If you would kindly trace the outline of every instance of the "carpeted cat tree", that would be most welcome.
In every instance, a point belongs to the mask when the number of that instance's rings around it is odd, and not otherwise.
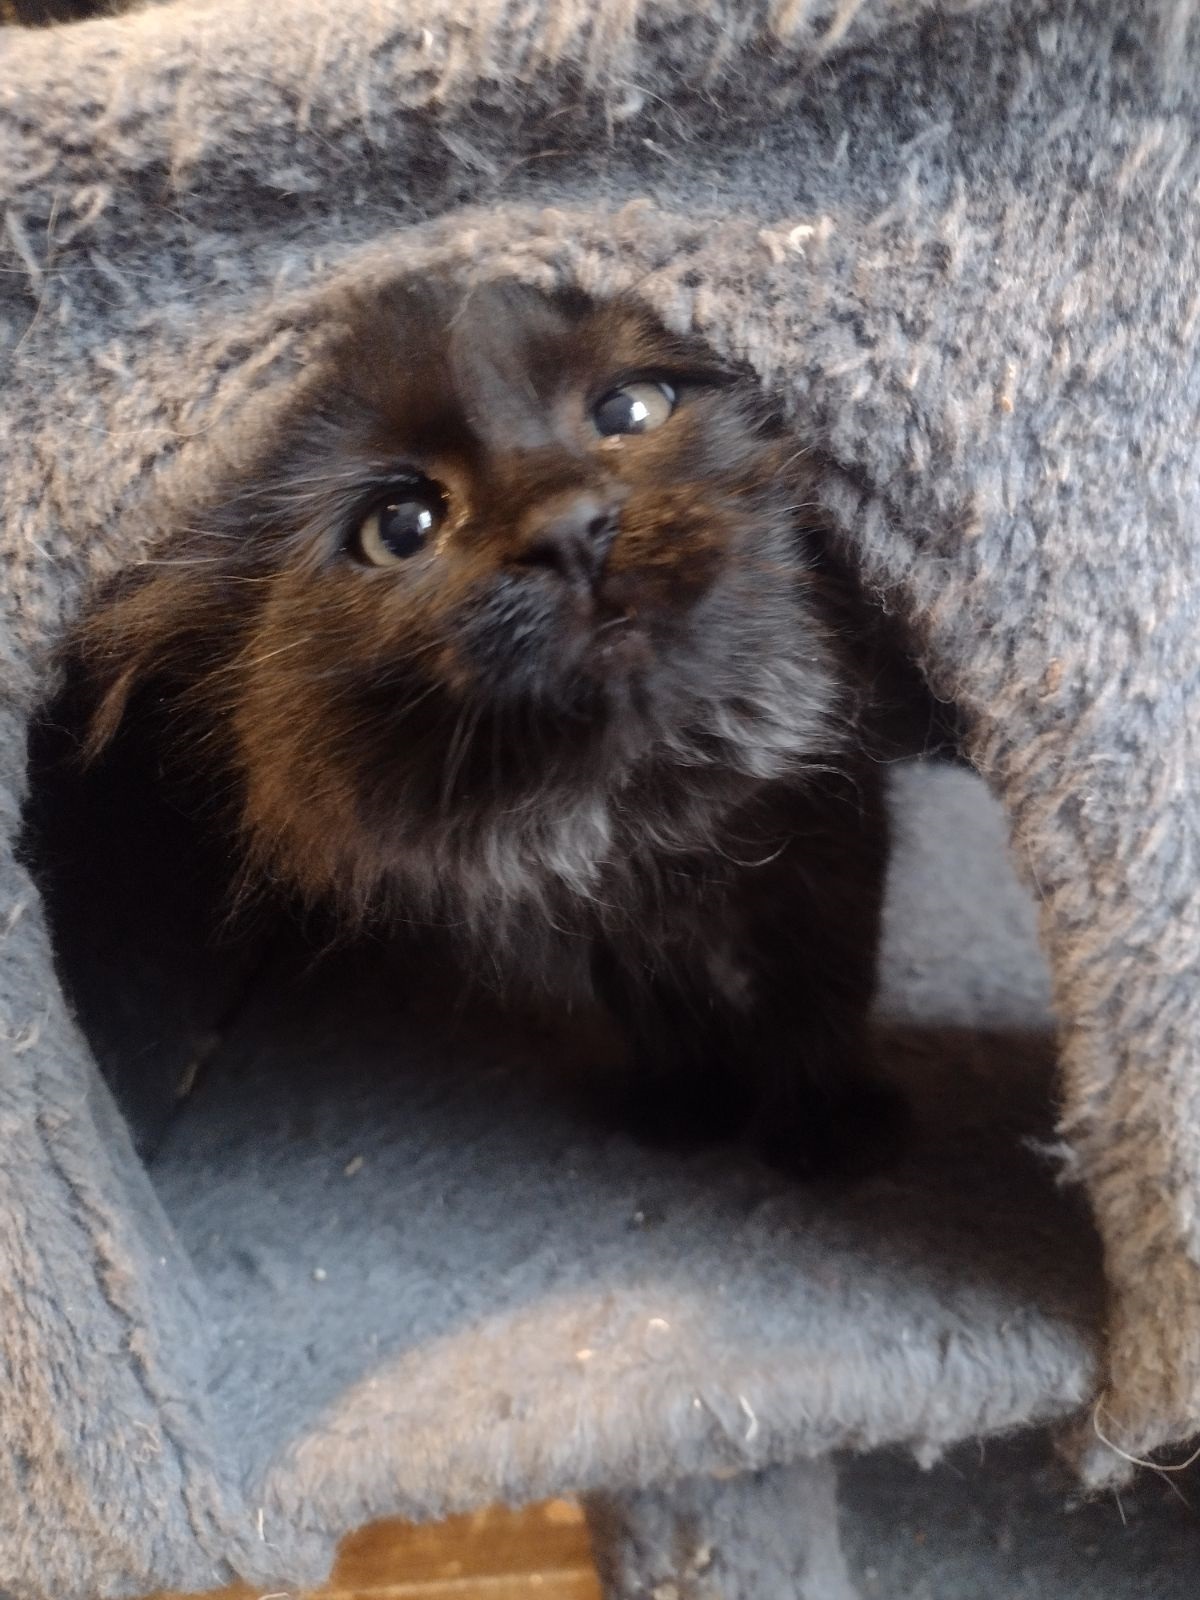
[[[1200,379],[1199,367],[1200,38],[1188,0],[760,0],[345,0],[183,0],[154,10],[43,31],[0,29],[0,551],[0,1591],[19,1600],[87,1600],[243,1578],[266,1589],[319,1579],[340,1533],[367,1518],[583,1492],[612,1595],[824,1600],[853,1592],[837,1543],[831,1453],[898,1443],[930,1459],[953,1442],[1053,1419],[1085,1485],[1102,1485],[1156,1450],[1175,1464],[1200,1426]],[[289,974],[195,939],[188,888],[196,862],[139,812],[142,791],[81,796],[27,762],[27,725],[57,690],[52,651],[91,588],[146,553],[263,445],[357,285],[427,274],[630,292],[759,372],[829,461],[823,493],[866,584],[904,621],[935,690],[963,708],[972,758],[1003,806],[1013,859],[1037,906],[1059,1034],[1055,1128],[1037,1069],[1047,1002],[1020,895],[995,862],[990,814],[963,773],[907,774],[895,786],[899,833],[881,1022],[889,1065],[913,1085],[917,1132],[893,1170],[855,1186],[791,1187],[739,1156],[656,1157],[599,1128],[555,1089],[571,1039],[470,1014],[381,952]],[[39,847],[17,844],[29,793],[50,819]]]

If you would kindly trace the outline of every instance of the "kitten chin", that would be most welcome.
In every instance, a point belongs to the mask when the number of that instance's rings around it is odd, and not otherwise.
[[[773,1161],[808,1171],[880,1137],[879,1093],[864,1076],[885,844],[878,766],[869,750],[880,643],[831,558],[813,501],[817,465],[773,415],[754,384],[626,302],[602,305],[497,287],[460,298],[399,289],[363,302],[259,469],[209,507],[201,532],[182,534],[95,604],[74,644],[97,693],[92,749],[102,748],[135,691],[153,681],[169,701],[184,758],[216,769],[235,795],[233,822],[248,882],[281,880],[345,918],[452,924],[498,971],[554,990],[582,971],[625,1030],[647,1127],[727,1135],[749,1126]]]

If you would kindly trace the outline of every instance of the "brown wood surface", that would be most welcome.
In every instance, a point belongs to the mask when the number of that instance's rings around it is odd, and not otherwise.
[[[307,1594],[281,1592],[271,1600],[378,1600],[558,1600],[601,1600],[585,1523],[577,1505],[559,1499],[518,1512],[495,1509],[447,1520],[442,1524],[413,1526],[397,1520],[381,1521],[351,1534],[343,1541],[329,1585]],[[212,1600],[264,1600],[263,1590],[239,1586],[215,1592]],[[186,1600],[182,1596],[160,1595],[151,1600]]]

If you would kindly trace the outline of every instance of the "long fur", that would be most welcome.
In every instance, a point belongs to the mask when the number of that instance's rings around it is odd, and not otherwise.
[[[793,1062],[800,1034],[843,1034],[858,1057],[870,997],[884,845],[877,773],[865,752],[869,658],[813,514],[813,466],[747,382],[625,304],[603,307],[495,289],[452,304],[439,295],[386,295],[360,305],[353,330],[311,389],[274,457],[92,610],[75,642],[98,695],[89,748],[99,753],[137,692],[155,684],[192,762],[227,782],[247,882],[283,881],[311,901],[335,903],[343,919],[448,923],[509,977],[554,988],[587,950],[600,990],[635,1035],[668,1031],[688,1055],[679,997],[730,1013],[715,1033],[725,1056],[780,1054],[771,1071],[835,1075],[831,1040],[808,1046],[818,1063]],[[380,569],[354,559],[354,531],[401,471],[420,470],[446,487],[447,528],[419,555]],[[545,561],[546,527],[580,494],[620,507],[600,578],[582,589]],[[635,437],[599,438],[588,417],[599,396],[638,377],[670,382],[678,407],[661,429]],[[807,1013],[785,1020],[788,963],[807,970]]]

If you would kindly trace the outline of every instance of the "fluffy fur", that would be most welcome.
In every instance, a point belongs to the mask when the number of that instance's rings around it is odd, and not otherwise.
[[[391,293],[356,305],[349,330],[297,411],[280,452],[216,504],[201,526],[177,536],[88,615],[75,644],[101,691],[93,751],[119,722],[130,694],[154,681],[191,759],[230,777],[248,884],[278,880],[356,920],[450,924],[501,977],[560,991],[574,988],[581,964],[626,1028],[638,1070],[640,1111],[656,1132],[731,1132],[756,1107],[761,1139],[777,1159],[806,1166],[845,1148],[871,1001],[885,845],[879,774],[868,748],[868,640],[815,514],[812,459],[781,426],[752,382],[720,366],[700,342],[673,337],[630,302],[602,306],[500,286],[473,294]],[[361,548],[362,531],[389,502],[425,492],[440,520],[420,548],[374,565]],[[600,403],[639,384],[674,408],[647,432],[604,435],[594,420]]]

